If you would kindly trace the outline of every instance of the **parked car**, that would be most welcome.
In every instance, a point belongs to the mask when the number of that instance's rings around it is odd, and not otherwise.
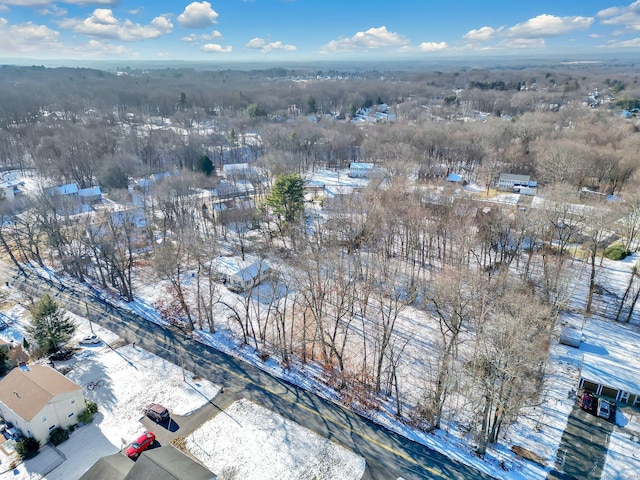
[[[610,403],[606,400],[600,398],[598,401],[597,416],[608,420],[610,418],[611,414],[611,407]]]
[[[580,407],[584,410],[590,413],[595,413],[596,406],[597,402],[596,403],[596,398],[592,393],[588,391],[584,391],[580,399]]]
[[[81,345],[93,345],[101,343],[100,339],[97,335],[93,334],[91,335],[86,336],[78,343]]]
[[[72,350],[60,349],[59,351],[49,356],[49,360],[54,361],[65,361],[69,360],[73,357],[74,353]]]
[[[134,459],[138,458],[140,454],[151,446],[155,441],[155,434],[152,432],[148,432],[138,437],[134,442],[133,442],[128,446],[125,453],[129,458]]]
[[[165,407],[157,403],[153,403],[146,406],[144,410],[144,414],[156,422],[161,423],[167,421],[169,418],[169,411]]]

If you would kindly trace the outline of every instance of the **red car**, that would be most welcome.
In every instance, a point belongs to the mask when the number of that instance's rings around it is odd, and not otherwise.
[[[597,401],[596,397],[590,392],[585,391],[580,399],[580,407],[587,412],[595,414]]]
[[[155,434],[152,432],[147,432],[139,437],[127,447],[126,452],[127,456],[132,459],[136,459],[142,452],[150,447],[155,441]]]

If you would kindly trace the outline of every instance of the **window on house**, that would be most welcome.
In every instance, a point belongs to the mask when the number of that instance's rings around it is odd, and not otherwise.
[[[55,424],[51,426],[50,425],[49,430],[53,430],[56,426]]]
[[[73,411],[72,413],[68,414],[68,418],[72,417],[74,415]]]
[[[46,422],[47,418],[46,416],[42,416],[41,418],[42,422]]]

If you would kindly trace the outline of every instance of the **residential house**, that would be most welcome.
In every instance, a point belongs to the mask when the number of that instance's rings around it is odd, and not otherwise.
[[[19,179],[17,173],[13,172],[7,172],[3,174],[0,183],[0,189],[1,193],[0,198],[4,198],[8,200],[12,200],[16,198],[14,197],[20,193],[21,193],[20,187],[24,186],[25,182]]]
[[[349,177],[354,178],[364,178],[368,179],[375,178],[379,178],[383,176],[383,171],[372,163],[356,162],[351,162],[349,166]]]
[[[86,472],[79,479],[81,480],[213,480],[217,478],[215,474],[193,459],[172,446],[165,446],[157,448],[153,448],[143,452],[136,462],[133,462],[120,453],[107,456],[100,459]]]
[[[323,208],[329,208],[336,207],[352,198],[356,190],[354,186],[338,185],[325,185],[323,193],[323,199],[322,204]]]
[[[54,196],[58,195],[63,196],[69,196],[74,197],[78,196],[79,190],[78,185],[74,183],[69,184],[65,184],[60,186],[48,187],[44,189],[44,193],[49,196]]]
[[[222,280],[229,290],[240,292],[246,291],[254,287],[259,284],[268,277],[271,272],[271,268],[265,260],[261,259],[247,259],[243,260],[236,257],[218,257],[213,266],[218,277]]]
[[[258,170],[247,163],[239,163],[235,164],[223,164],[223,171],[226,178],[230,180],[236,180],[240,179],[245,180],[250,180],[258,177]]]
[[[150,240],[147,228],[147,221],[143,207],[124,207],[117,209],[103,209],[94,213],[87,231],[95,238],[110,243],[114,242],[116,238],[121,242],[126,236],[135,244],[137,248],[143,248],[149,245]],[[124,248],[124,245],[112,245],[118,248]]]
[[[449,173],[447,177],[446,176],[446,181],[450,183],[454,183],[463,184],[464,182],[463,178],[461,175],[454,173]]]
[[[584,353],[581,363],[580,373],[579,388],[614,399],[620,402],[640,406],[640,376],[638,376],[638,364],[629,359],[622,359],[588,353]]]
[[[529,175],[523,175],[502,173],[499,178],[496,186],[498,190],[505,190],[530,195],[535,195],[535,190],[537,187],[537,182],[531,180]]]
[[[94,186],[92,187],[78,190],[78,196],[84,204],[89,204],[98,202],[102,200],[102,194],[100,186]]]
[[[42,444],[47,442],[51,431],[57,427],[66,428],[77,423],[77,417],[86,407],[81,387],[51,367],[43,365],[31,365],[13,369],[0,382],[0,413],[6,421],[11,422],[23,435],[33,437]]]

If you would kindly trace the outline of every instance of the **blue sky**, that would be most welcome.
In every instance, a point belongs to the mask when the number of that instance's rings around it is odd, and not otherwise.
[[[615,51],[640,52],[640,1],[568,0],[493,1],[470,0],[444,1],[422,0],[223,0],[198,1],[138,0],[0,0],[0,58],[67,59],[94,59],[238,61],[295,61],[399,59],[511,54],[553,54],[576,55]]]

